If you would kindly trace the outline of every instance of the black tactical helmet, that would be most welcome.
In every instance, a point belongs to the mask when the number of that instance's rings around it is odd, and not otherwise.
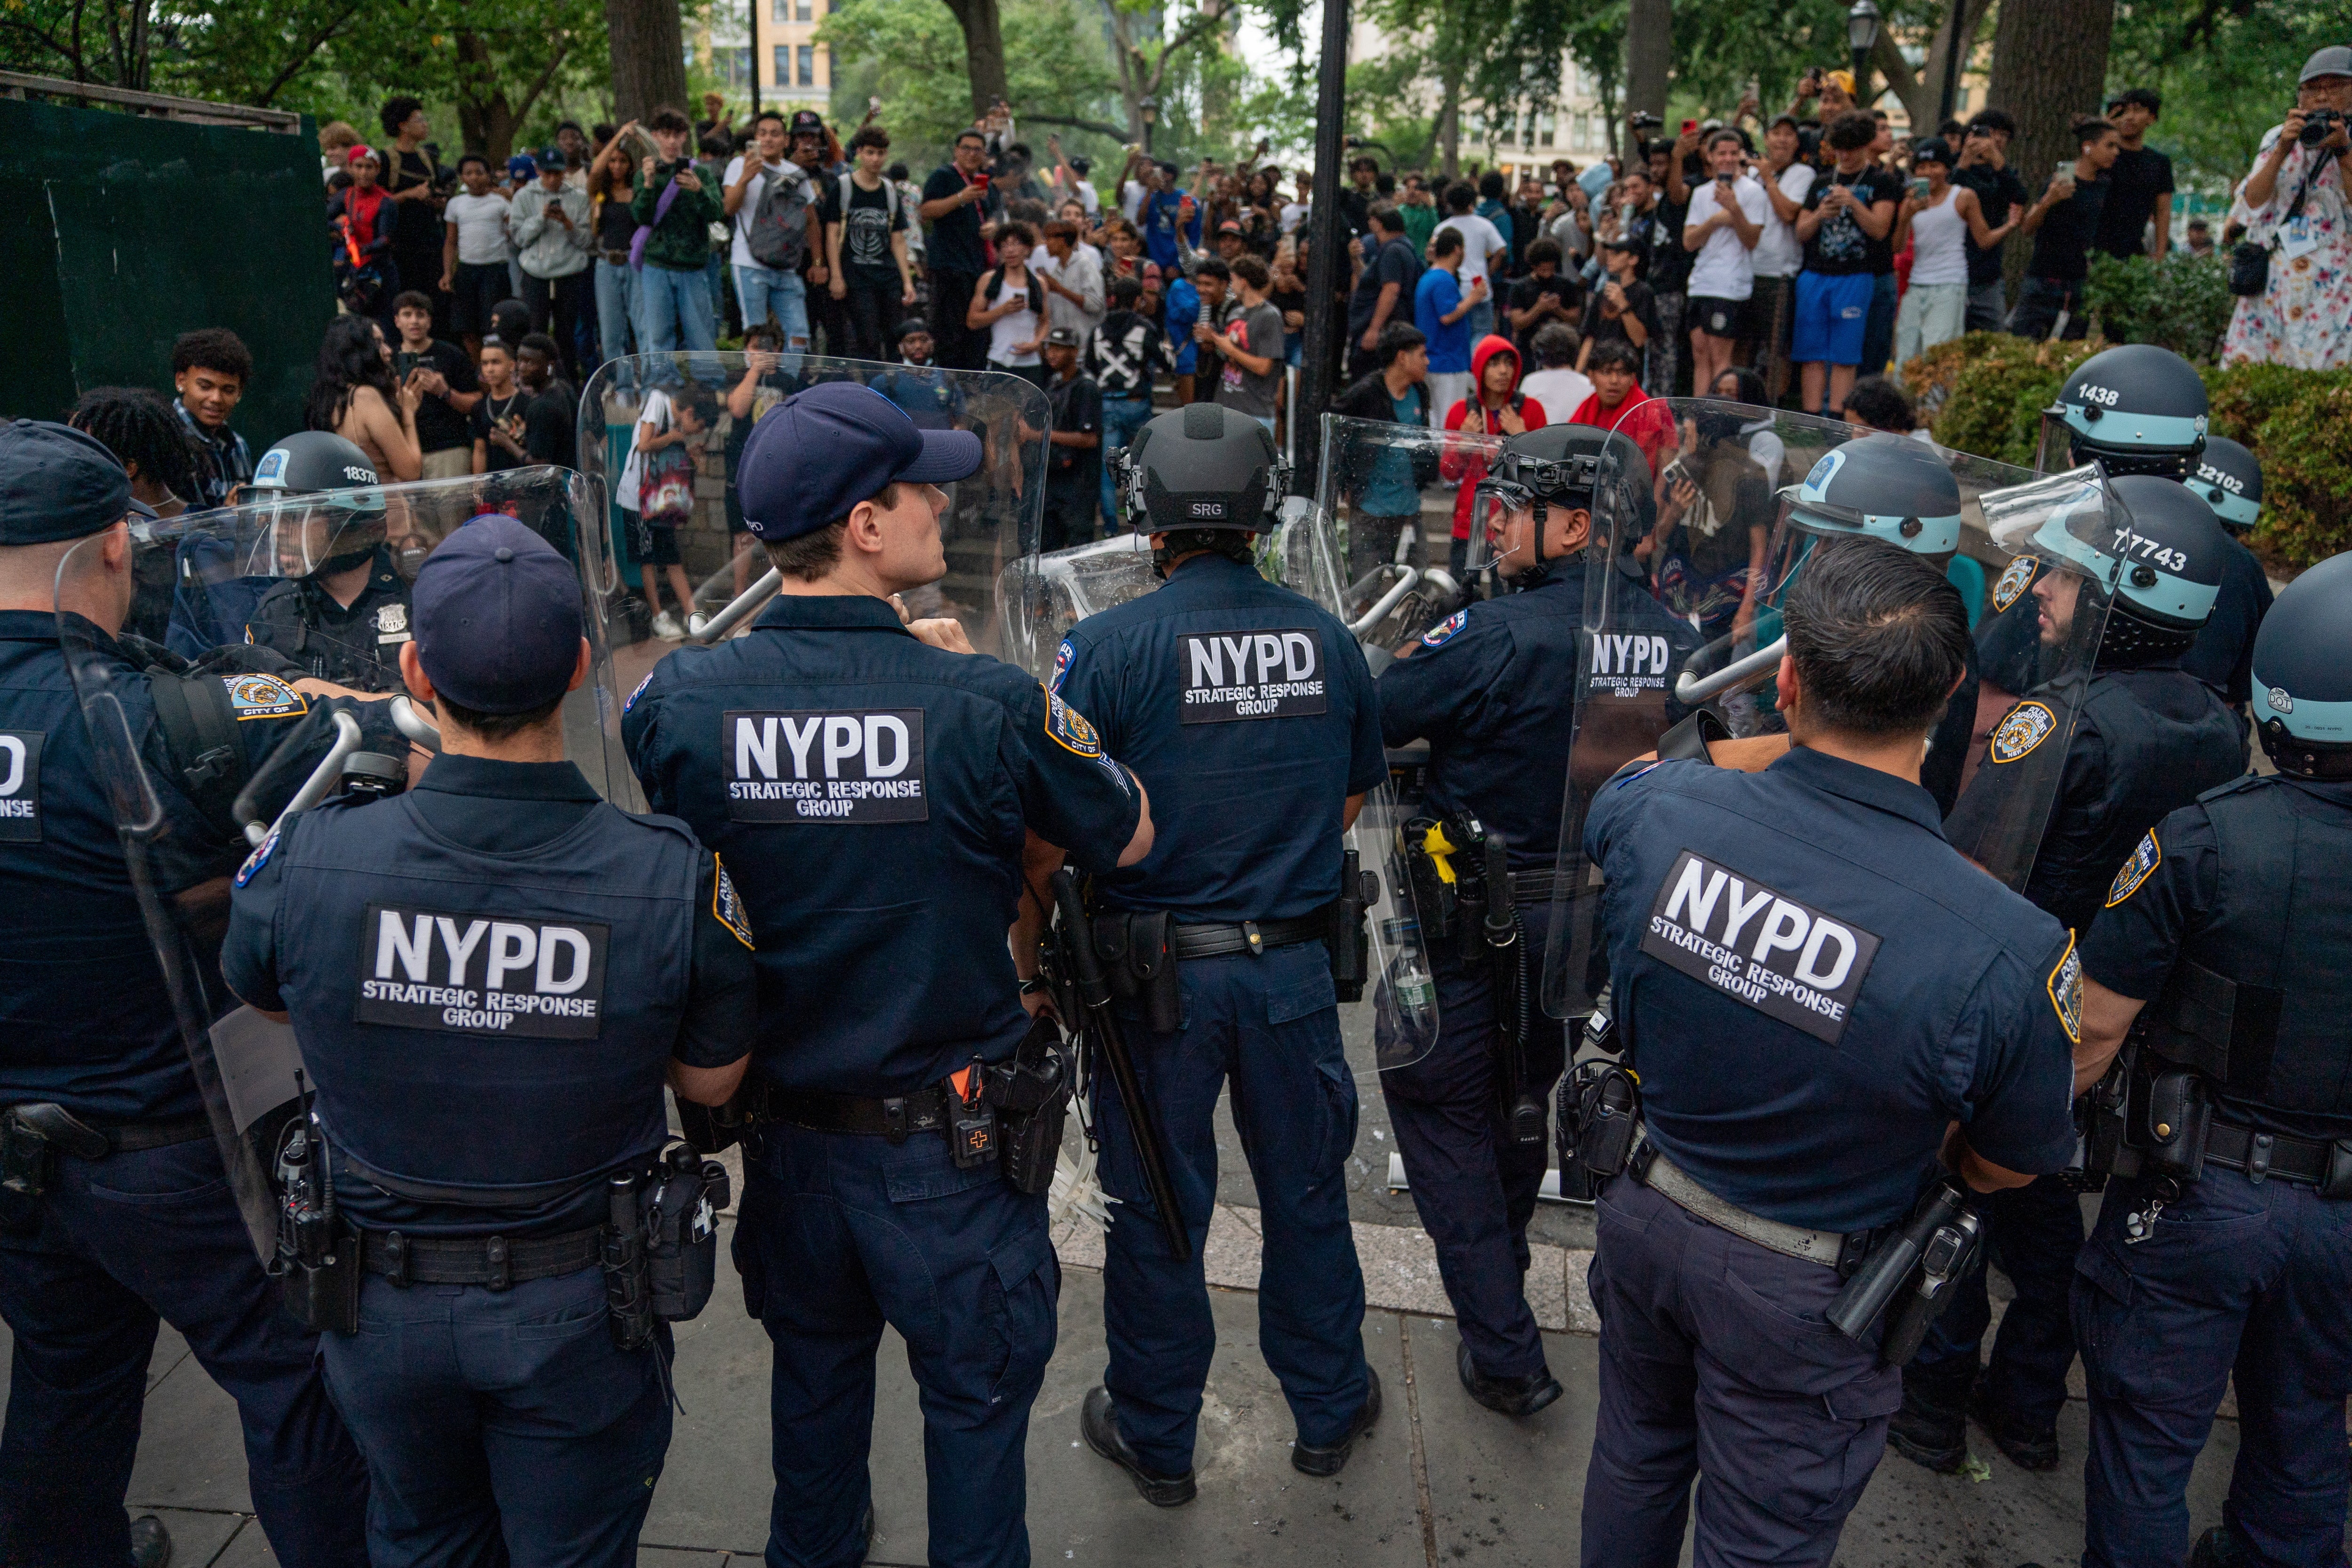
[[[1625,436],[1585,425],[1547,425],[1507,438],[1486,476],[1475,488],[1474,516],[1481,502],[1505,512],[1533,510],[1539,525],[1534,539],[1535,558],[1527,569],[1511,575],[1524,585],[1544,575],[1558,558],[1545,559],[1543,521],[1550,506],[1592,512],[1591,542],[1612,534],[1621,553],[1648,533],[1654,516],[1648,464],[1639,447]]]
[[[258,504],[268,522],[265,542],[271,563],[255,567],[265,574],[298,578],[347,570],[365,559],[386,537],[386,506],[373,465],[353,442],[327,431],[306,431],[286,437],[264,452],[244,493],[247,504]]]
[[[1290,470],[1265,428],[1252,418],[1214,404],[1195,404],[1155,416],[1142,427],[1115,462],[1124,498],[1124,514],[1138,532],[1154,533],[1202,529],[1265,532],[1274,530]]]
[[[2125,667],[2178,654],[2189,647],[2213,610],[2230,545],[2208,505],[2182,485],[2147,475],[2130,475],[2112,480],[2109,487],[2121,510],[2112,513],[2097,506],[2058,510],[2036,531],[2037,543],[2081,564],[2102,592],[2112,584],[2112,600],[2098,655],[2102,666]]]
[[[2189,488],[2208,500],[2223,528],[2236,535],[2251,531],[2258,518],[2263,496],[2263,477],[2259,461],[2248,448],[2227,437],[2209,437]]]
[[[2129,344],[2108,349],[2084,360],[2063,384],[2053,405],[2043,411],[2052,433],[2065,431],[2070,467],[2096,459],[2113,475],[2148,474],[2186,481],[2205,443],[2210,399],[2195,369],[2173,352],[2150,344]]]
[[[286,437],[266,451],[257,463],[248,487],[255,490],[293,495],[375,487],[381,481],[372,462],[354,442],[326,431],[303,431]],[[373,498],[378,510],[382,506],[381,496]]]
[[[1780,491],[1790,524],[1807,533],[1830,536],[1863,532],[1918,554],[1949,554],[1960,544],[1962,503],[1958,484],[1950,468],[1930,446],[1904,435],[1879,433],[1846,442],[1824,453],[1802,481]]]
[[[2345,656],[2352,645],[2352,552],[2339,553],[2307,570],[2282,591],[2263,619],[2252,653],[2253,710],[2263,749],[2280,772],[2310,778],[2352,779],[2352,663]]]

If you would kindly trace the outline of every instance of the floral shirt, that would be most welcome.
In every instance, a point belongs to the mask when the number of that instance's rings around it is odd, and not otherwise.
[[[2352,213],[2334,155],[2298,145],[2288,153],[2280,168],[2270,202],[2259,206],[2249,205],[2242,182],[2229,216],[2246,226],[2246,241],[2271,246],[2268,288],[2263,295],[2240,298],[2222,345],[2221,364],[2265,363],[2314,370],[2352,368]],[[2284,220],[2307,174],[2313,177],[2296,225]],[[2275,126],[2263,138],[2260,155],[2267,155],[2284,128]]]

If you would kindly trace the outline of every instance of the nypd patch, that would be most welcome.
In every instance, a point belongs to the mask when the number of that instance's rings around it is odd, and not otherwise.
[[[713,914],[747,949],[756,950],[756,945],[744,907],[721,861],[714,855],[715,876]]]
[[[268,674],[223,675],[232,711],[238,721],[300,716],[308,711],[306,700],[283,681]]]
[[[2046,988],[2059,1020],[2071,1042],[2080,1044],[2083,1010],[2082,962],[2071,931],[2065,952],[2048,977]]]
[[[622,710],[624,714],[630,711],[638,699],[649,686],[654,673],[648,672],[632,691],[624,702]]]
[[[1468,612],[1466,608],[1457,612],[1424,634],[1420,640],[1423,646],[1434,648],[1443,646],[1457,635],[1466,625]]]
[[[2265,700],[2268,705],[2273,711],[2283,714],[2294,712],[2294,703],[2293,696],[2281,687],[2273,686],[2268,689]]]
[[[2039,562],[2036,557],[2027,555],[2015,558],[1997,581],[1992,591],[1992,603],[1997,613],[2006,611],[2031,585],[2038,571]]]
[[[1047,733],[1066,750],[1087,760],[1098,760],[1104,755],[1098,734],[1091,724],[1074,708],[1058,697],[1049,692],[1045,728]]]
[[[2058,727],[2053,710],[2037,700],[2019,702],[1998,724],[1990,736],[1988,755],[1994,763],[2014,763],[2031,752]]]
[[[267,865],[280,840],[280,827],[273,826],[260,845],[257,847],[238,869],[233,879],[235,887],[242,889]]]
[[[2120,868],[2109,889],[2105,907],[2113,908],[2129,899],[2145,882],[2160,863],[2162,852],[2152,830],[2144,836],[2131,856]]]
[[[1072,639],[1066,637],[1059,643],[1047,689],[1050,694],[1059,692],[1075,657],[1075,646]]]

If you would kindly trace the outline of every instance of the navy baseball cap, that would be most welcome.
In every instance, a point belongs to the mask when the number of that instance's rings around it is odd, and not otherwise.
[[[977,472],[984,456],[980,437],[968,431],[918,429],[905,412],[879,392],[853,381],[822,383],[792,395],[754,426],[738,466],[737,482],[747,529],[764,542],[793,539],[845,520],[854,507],[896,481],[945,485]]]
[[[411,614],[420,664],[437,692],[467,709],[485,714],[520,714],[562,696],[576,668],[584,628],[581,585],[569,561],[513,516],[493,513],[470,520],[434,551],[418,571],[412,590]]]
[[[64,424],[19,418],[0,427],[0,546],[37,544],[79,539],[103,531],[130,514],[154,518],[153,510],[131,499],[130,477],[121,461],[97,438]]]

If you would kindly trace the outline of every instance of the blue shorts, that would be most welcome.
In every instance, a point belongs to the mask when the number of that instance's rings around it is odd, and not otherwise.
[[[1859,365],[1875,282],[1872,274],[1828,275],[1801,270],[1797,278],[1789,359],[1799,363],[1824,362],[1841,365]]]

